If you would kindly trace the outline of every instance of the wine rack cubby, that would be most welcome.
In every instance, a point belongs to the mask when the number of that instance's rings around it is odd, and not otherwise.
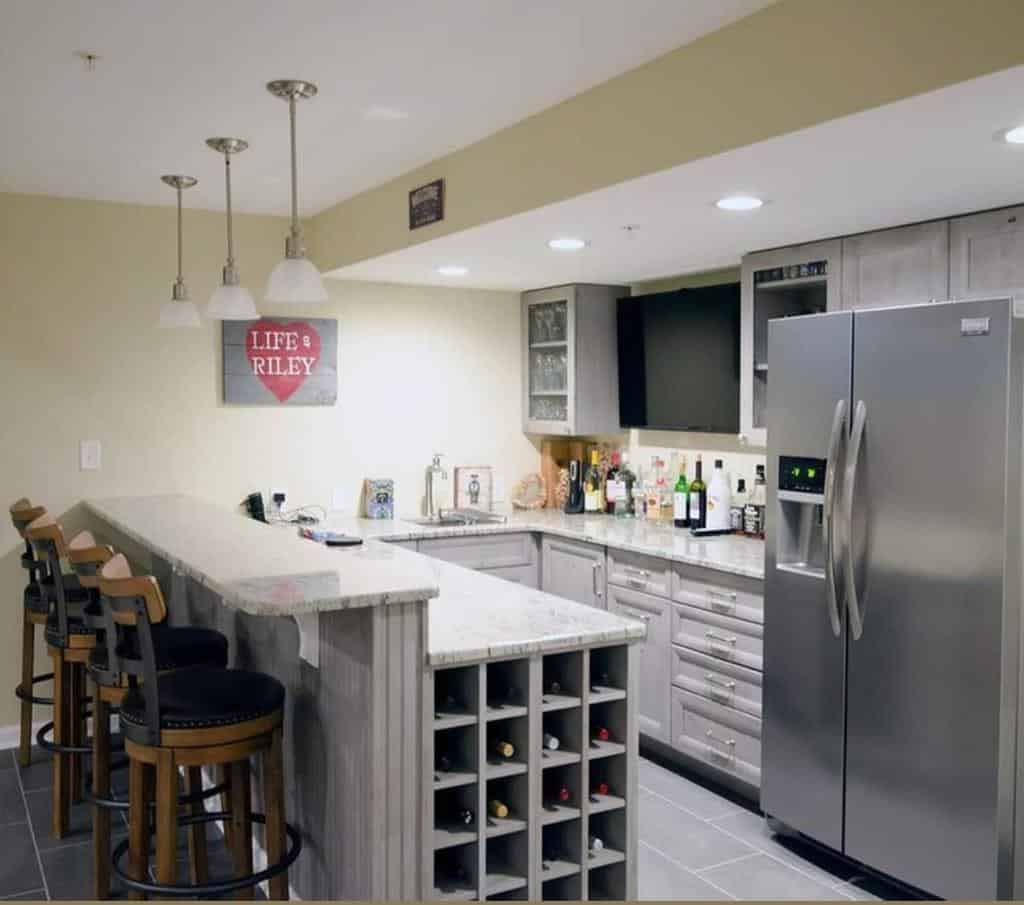
[[[423,806],[424,869],[432,898],[440,900],[571,900],[636,898],[637,735],[634,697],[637,648],[616,645],[542,654],[429,670],[423,697],[434,707],[425,763],[434,764],[433,781]]]

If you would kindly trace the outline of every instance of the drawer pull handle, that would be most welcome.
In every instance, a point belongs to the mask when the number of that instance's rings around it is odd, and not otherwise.
[[[705,734],[709,741],[707,745],[707,750],[711,756],[720,758],[726,760],[735,760],[736,739],[724,739],[716,736],[712,730],[708,729]],[[714,745],[724,746],[727,750],[722,750]]]
[[[731,692],[735,690],[736,685],[736,681],[729,681],[720,679],[712,673],[709,672],[704,675],[707,683],[726,689]]]
[[[713,589],[707,589],[706,594],[709,603],[712,608],[717,608],[721,610],[731,612],[735,611],[737,598],[737,593],[721,591]]]
[[[631,611],[626,610],[626,614],[630,616],[639,619],[645,623],[649,623],[652,617],[650,614],[638,613]]]
[[[599,561],[595,561],[592,565],[592,571],[593,591],[596,597],[599,598],[603,597],[603,593],[599,587],[598,578],[598,572],[603,564]]]
[[[735,646],[737,639],[735,636],[723,636],[718,634],[711,629],[705,631],[705,636],[712,641],[731,645]]]

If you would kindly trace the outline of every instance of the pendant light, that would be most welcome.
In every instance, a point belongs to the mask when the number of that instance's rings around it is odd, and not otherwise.
[[[316,95],[318,89],[313,83],[300,80],[276,80],[268,83],[266,87],[271,94],[288,101],[290,124],[291,194],[291,222],[290,233],[286,241],[286,256],[275,268],[269,278],[264,300],[273,303],[325,303],[328,298],[321,275],[317,269],[306,257],[301,226],[298,219],[296,137],[296,104],[298,100],[310,98]]]
[[[259,317],[253,298],[249,291],[240,285],[239,273],[235,265],[232,225],[231,186],[231,155],[244,151],[249,145],[243,139],[218,137],[208,139],[206,143],[212,149],[224,155],[226,182],[227,248],[227,260],[224,268],[222,285],[217,288],[208,302],[205,313],[207,318],[217,320],[253,320]]]
[[[177,199],[177,277],[172,289],[172,299],[161,306],[158,325],[162,328],[194,328],[200,326],[200,315],[195,303],[191,301],[187,287],[183,279],[182,257],[183,253],[182,218],[182,191],[197,185],[197,180],[193,177],[181,175],[165,175],[160,178],[164,183],[176,189]]]

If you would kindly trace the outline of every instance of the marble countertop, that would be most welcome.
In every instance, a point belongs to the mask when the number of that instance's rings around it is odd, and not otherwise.
[[[430,560],[381,544],[368,544],[348,550],[343,561],[335,550],[299,537],[296,530],[287,531],[249,519],[232,509],[183,495],[111,498],[85,501],[87,510],[136,543],[168,562],[172,568],[216,592],[227,604],[252,615],[293,616],[314,612],[411,602],[435,598],[439,592],[435,570],[430,569]]]
[[[667,522],[617,518],[601,515],[567,515],[557,509],[513,512],[506,523],[459,527],[425,526],[410,521],[331,517],[326,525],[333,530],[366,538],[396,541],[527,531],[550,534],[758,579],[764,579],[764,541],[733,535],[698,539],[684,529],[677,529]]]

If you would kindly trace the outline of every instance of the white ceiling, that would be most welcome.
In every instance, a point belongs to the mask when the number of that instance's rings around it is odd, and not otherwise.
[[[623,283],[735,265],[747,251],[901,224],[1024,201],[1024,146],[1010,146],[994,138],[997,131],[1024,122],[1024,67],[1019,67],[668,170],[344,268],[331,274],[340,278],[519,290],[574,281]],[[764,197],[766,206],[752,213],[727,213],[714,208],[715,199],[738,191]],[[546,247],[547,239],[561,235],[584,237],[592,244],[580,253],[555,252]],[[454,264],[470,268],[465,278],[444,278],[435,273],[436,266]],[[631,235],[622,229],[627,223],[638,227]]]
[[[223,165],[203,141],[214,134],[247,138],[252,145],[233,167],[234,201],[240,211],[284,214],[288,209],[286,105],[265,92],[264,83],[275,78],[303,78],[319,84],[321,96],[299,107],[300,199],[304,213],[312,213],[488,135],[769,4],[769,0],[309,0],[300,3],[230,0],[2,0],[0,120],[5,138],[0,149],[0,190],[147,203],[173,203],[172,192],[158,181],[162,173],[183,172],[201,180],[186,196],[187,206],[223,207]],[[102,56],[94,72],[86,72],[75,51],[90,51]]]

